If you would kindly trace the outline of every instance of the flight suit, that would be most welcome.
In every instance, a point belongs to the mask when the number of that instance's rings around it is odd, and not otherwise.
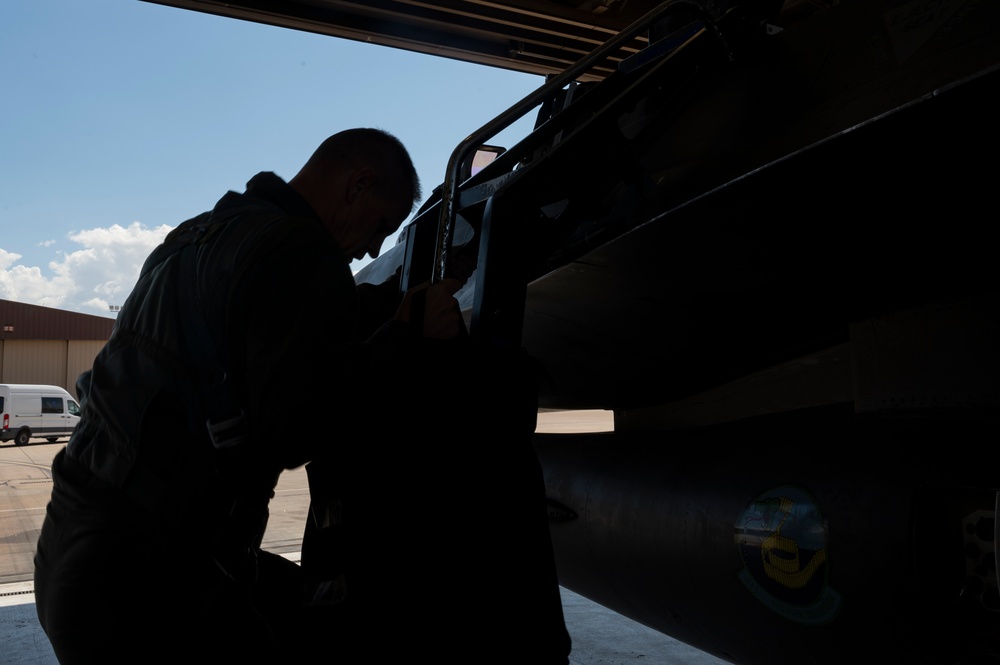
[[[259,544],[267,519],[267,504],[281,470],[301,466],[322,450],[357,445],[374,409],[363,382],[371,375],[379,353],[354,338],[359,296],[346,258],[304,199],[273,173],[260,173],[249,182],[245,194],[227,193],[212,210],[178,226],[147,259],[135,288],[123,306],[109,340],[78,384],[82,420],[53,467],[53,494],[37,545],[35,583],[37,614],[61,662],[124,661],[151,654],[210,653],[214,645],[222,653],[256,660],[271,657],[268,625],[251,598],[258,588]],[[317,398],[331,407],[329,435],[289,436],[290,427]]]

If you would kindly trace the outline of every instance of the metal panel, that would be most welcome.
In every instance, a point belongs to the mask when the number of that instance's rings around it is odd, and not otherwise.
[[[75,387],[76,381],[80,374],[90,369],[96,356],[106,343],[102,341],[91,341],[87,340],[81,341],[69,340],[64,382],[60,383],[66,390],[79,399]]]
[[[23,383],[57,385],[63,385],[65,380],[67,355],[67,342],[59,340],[40,341],[8,341],[4,348],[5,353],[2,383]]]

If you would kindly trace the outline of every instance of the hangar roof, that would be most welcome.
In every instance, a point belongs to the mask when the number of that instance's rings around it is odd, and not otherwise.
[[[105,340],[109,339],[115,320],[111,318],[68,311],[7,300],[0,300],[0,340]]]
[[[528,73],[547,75],[561,72],[661,4],[661,0],[506,0],[502,2],[483,0],[438,0],[431,2],[412,0],[239,0],[223,2],[218,0],[145,0],[154,3],[277,26],[333,36]],[[581,81],[600,79],[613,71],[616,62],[648,45],[647,35],[640,35],[628,43],[605,63],[580,77]],[[833,0],[743,0],[742,5],[755,4],[767,15],[802,6],[813,9],[837,3]],[[681,3],[698,4],[719,12],[732,3],[727,0],[674,0]]]

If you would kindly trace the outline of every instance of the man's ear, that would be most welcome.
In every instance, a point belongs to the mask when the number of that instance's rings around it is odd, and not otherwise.
[[[373,188],[375,181],[375,174],[373,169],[369,167],[364,167],[356,170],[352,173],[348,182],[347,201],[352,204],[358,196],[368,189]]]

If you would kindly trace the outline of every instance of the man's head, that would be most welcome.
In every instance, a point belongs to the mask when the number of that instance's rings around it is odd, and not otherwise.
[[[367,253],[376,258],[385,239],[397,231],[421,197],[420,182],[408,152],[399,140],[383,130],[367,128],[344,130],[331,136],[323,142],[289,184],[299,192],[314,209],[330,233],[349,257],[360,260]]]

